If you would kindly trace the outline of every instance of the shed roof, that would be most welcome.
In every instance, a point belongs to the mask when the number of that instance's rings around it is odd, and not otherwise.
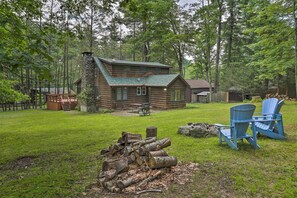
[[[102,61],[111,65],[128,66],[137,66],[152,67],[169,68],[171,68],[171,66],[163,64],[156,62],[143,62],[131,61],[121,60],[107,59],[98,57],[98,59],[100,59]]]
[[[151,86],[162,87],[166,87],[172,82],[180,75],[177,74],[157,75],[152,75],[144,77],[112,77],[103,65],[100,58],[94,58],[97,66],[109,85],[112,86]]]
[[[207,96],[207,94],[211,93],[207,91],[204,91],[199,93],[198,92],[197,96]]]
[[[190,86],[190,88],[209,88],[209,83],[205,80],[186,80],[186,81]]]

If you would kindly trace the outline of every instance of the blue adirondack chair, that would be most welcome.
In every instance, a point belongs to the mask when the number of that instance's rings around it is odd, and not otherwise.
[[[254,112],[256,107],[252,104],[241,104],[243,105],[238,105],[231,108],[230,111],[230,126],[226,126],[218,124],[215,125],[218,127],[219,135],[219,143],[222,144],[222,140],[223,141],[227,142],[229,146],[233,149],[238,150],[237,141],[240,140],[246,139],[255,149],[260,148],[257,142],[256,134],[253,129],[253,134],[252,136],[247,133],[248,127],[251,122],[254,129],[255,125],[254,121],[252,118]]]
[[[276,98],[268,98],[270,99],[265,99],[262,103],[262,116],[270,116],[274,114],[275,109],[278,104],[279,100]]]
[[[277,105],[273,105],[269,108],[269,114],[261,116],[254,116],[253,118],[256,120],[254,128],[258,134],[259,133],[260,133],[265,135],[271,138],[276,139],[285,139],[284,132],[283,124],[282,115],[280,112],[280,110],[283,104],[284,104],[284,100],[282,100],[277,102]]]

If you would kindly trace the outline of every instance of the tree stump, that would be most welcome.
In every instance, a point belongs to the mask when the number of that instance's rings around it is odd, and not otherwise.
[[[147,127],[146,130],[146,138],[151,137],[157,137],[157,128],[153,126],[149,126],[151,127]]]

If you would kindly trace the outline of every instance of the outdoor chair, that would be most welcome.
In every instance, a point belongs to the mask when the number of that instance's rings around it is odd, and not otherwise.
[[[284,100],[280,100],[282,101],[277,101],[277,105],[271,104],[271,107],[266,107],[267,110],[265,112],[268,114],[262,114],[262,116],[255,116],[253,117],[256,122],[254,127],[256,131],[256,133],[260,133],[271,138],[276,139],[285,139],[284,132],[283,124],[282,115],[280,112],[280,110],[283,104],[284,104]]]
[[[245,139],[256,149],[260,148],[258,144],[257,145],[257,140],[255,130],[253,130],[253,134],[252,136],[247,133],[248,128],[250,123],[252,124],[252,128],[256,127],[255,126],[255,123],[252,117],[256,107],[252,104],[241,104],[243,105],[238,105],[231,108],[230,111],[230,125],[226,126],[219,124],[215,124],[218,128],[219,138],[219,142],[221,145],[223,141],[227,142],[228,145],[233,149],[238,150],[238,148],[237,141]]]
[[[140,106],[142,107],[139,107],[139,113],[141,116],[150,115],[150,104],[148,103],[144,103]]]
[[[262,116],[272,116],[270,115],[274,114],[275,109],[279,102],[280,101],[276,98],[271,98],[263,100],[262,105]]]

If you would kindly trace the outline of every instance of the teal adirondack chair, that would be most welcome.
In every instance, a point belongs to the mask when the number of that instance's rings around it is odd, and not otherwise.
[[[241,104],[243,105],[238,105],[231,108],[230,111],[230,126],[226,126],[218,124],[215,125],[218,127],[219,135],[219,142],[221,145],[223,141],[227,142],[228,145],[233,149],[238,150],[237,141],[245,139],[256,149],[260,148],[258,144],[257,143],[257,139],[256,134],[253,129],[253,134],[252,136],[247,133],[248,128],[250,123],[251,123],[253,128],[255,127],[255,124],[253,119],[252,118],[254,112],[256,107],[252,104]]]
[[[254,128],[257,132],[274,139],[285,139],[284,132],[283,124],[282,115],[280,112],[280,110],[283,104],[284,104],[284,100],[280,100],[282,101],[277,101],[277,105],[271,105],[270,107],[266,107],[266,112],[270,112],[267,115],[263,114],[263,116],[253,116],[254,120],[256,120]]]
[[[270,116],[274,114],[275,109],[278,104],[279,100],[276,98],[271,98],[263,100],[262,105],[262,116]]]

